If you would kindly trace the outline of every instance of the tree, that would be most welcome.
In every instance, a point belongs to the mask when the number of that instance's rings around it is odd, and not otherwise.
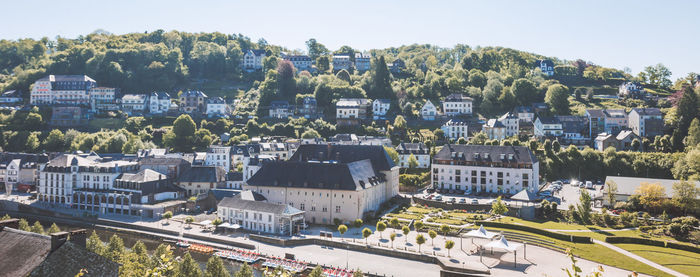
[[[433,230],[429,230],[428,233],[428,235],[431,239],[431,245],[434,245],[434,238],[437,237],[437,233]]]
[[[394,164],[398,164],[399,160],[398,152],[392,147],[384,146],[384,148],[387,153],[392,160],[393,160]]]
[[[100,239],[99,237],[93,229],[93,231],[89,238],[86,241],[86,249],[100,255],[103,255],[105,251],[105,248],[103,243]]]
[[[537,89],[535,83],[527,79],[522,78],[514,81],[511,86],[511,92],[514,94],[518,104],[523,105],[528,105],[538,100]]]
[[[634,195],[639,195],[640,204],[649,209],[656,210],[661,207],[662,201],[665,196],[665,189],[660,184],[656,183],[648,183],[644,182],[635,190]]]
[[[120,237],[115,234],[110,238],[110,239],[106,247],[104,254],[104,256],[112,260],[112,261],[119,262],[120,259],[125,252],[125,247],[123,241]]]
[[[303,134],[302,132],[301,138],[305,139],[316,138],[320,138],[321,136],[316,130],[312,129],[307,129]]]
[[[169,222],[169,220],[173,217],[173,213],[170,211],[165,212],[162,216],[162,218],[166,219],[167,222]]]
[[[408,159],[408,167],[412,169],[415,168],[417,168],[419,165],[418,161],[414,155],[412,154],[411,153]]]
[[[492,208],[491,213],[495,215],[502,215],[508,212],[508,209],[501,199],[501,196],[499,196],[492,204]]]
[[[53,129],[49,134],[44,140],[44,149],[51,152],[59,152],[64,150],[64,134],[58,129]]]
[[[399,225],[399,220],[396,218],[394,217],[389,221],[392,228],[397,228]]]
[[[38,133],[32,132],[27,138],[25,145],[25,150],[28,152],[33,152],[31,153],[37,152],[38,149],[40,144],[39,141],[37,134]]]
[[[39,221],[35,221],[31,228],[31,232],[39,234],[44,234],[44,228],[40,222]]]
[[[204,274],[205,277],[228,277],[231,275],[225,267],[221,259],[217,256],[213,256],[209,258],[207,262],[206,267]]]
[[[447,240],[445,243],[445,247],[448,251],[448,257],[450,257],[450,250],[454,247],[455,243],[455,242],[451,240]]]
[[[234,275],[236,277],[254,277],[253,271],[251,267],[246,263],[243,263],[243,264],[240,268]]]
[[[321,72],[327,72],[330,68],[330,61],[328,57],[326,56],[321,56],[316,59],[316,63],[317,69]]]
[[[202,271],[197,263],[192,257],[189,252],[186,252],[183,257],[178,267],[178,272],[177,276],[182,277],[198,277],[202,276]]]
[[[5,214],[1,219],[0,217],[0,221],[11,219],[11,217],[7,214]]]
[[[160,244],[156,249],[151,257],[151,264],[156,267],[152,270],[148,271],[152,274],[146,276],[174,276],[177,271],[177,264],[174,258],[173,252],[169,245],[164,244]]]
[[[700,192],[700,188],[693,182],[689,181],[680,181],[673,184],[673,195],[672,200],[682,211],[686,212],[690,211],[694,211],[697,202],[696,200]]]
[[[693,90],[692,86],[687,86],[682,89],[682,95],[678,102],[677,110],[676,110],[678,119],[676,128],[674,130],[672,138],[672,145],[675,151],[680,151],[683,147],[683,139],[688,135],[690,126],[694,118],[697,118],[700,113],[700,105],[698,100],[698,96]]]
[[[185,219],[185,223],[189,226],[194,222],[194,217],[190,216],[189,216]]]
[[[447,236],[448,232],[449,234],[450,229],[449,225],[446,224],[442,224],[440,227],[440,231],[442,232],[444,236]]]
[[[607,195],[608,199],[607,199],[610,206],[610,207],[614,207],[616,202],[616,194],[618,190],[617,184],[613,181],[607,181],[605,184],[605,191]]]
[[[317,266],[309,273],[308,277],[320,277],[324,276],[323,274],[323,270],[321,266]]]
[[[405,242],[407,239],[407,237],[410,232],[410,231],[409,227],[404,225],[402,228],[402,232],[405,238]]]
[[[395,130],[400,131],[402,132],[406,130],[407,126],[407,123],[405,119],[402,115],[397,115],[393,123],[393,126]]]
[[[424,224],[422,221],[416,221],[414,224],[415,231],[418,232],[423,228]]]
[[[372,82],[370,88],[368,92],[368,97],[374,99],[378,99],[382,98],[391,99],[395,98],[391,84],[391,75],[388,69],[385,61],[384,56],[381,56],[373,62],[372,74],[371,78]]]
[[[688,130],[688,135],[684,138],[684,143],[686,147],[694,147],[700,144],[700,119],[696,118],[694,119],[693,119]]]
[[[559,84],[555,84],[548,87],[545,97],[545,101],[550,107],[553,113],[561,115],[565,115],[569,113],[569,103],[568,99],[569,93],[569,88],[563,85]]]
[[[305,43],[307,47],[307,51],[310,58],[314,60],[321,56],[329,54],[329,50],[322,44],[317,42],[316,39],[312,38],[308,40]]]
[[[590,195],[587,190],[583,189],[580,194],[579,200],[579,204],[577,206],[577,213],[580,220],[585,224],[586,224],[590,223],[591,211],[591,204],[592,200]]]
[[[182,152],[191,152],[194,145],[194,137],[196,128],[196,124],[189,115],[183,114],[178,117],[173,123],[173,128],[165,134],[164,138],[164,142],[167,146],[172,147],[175,151]]]
[[[296,94],[296,88],[295,73],[296,69],[290,60],[280,60],[277,65],[277,71],[278,77],[277,81],[279,93],[281,98],[289,100],[293,99]]]
[[[354,227],[359,228],[363,226],[363,223],[362,219],[357,219],[353,222],[354,226]]]
[[[348,229],[348,227],[346,225],[342,224],[340,225],[339,225],[337,229],[339,232],[341,236],[341,239],[343,235]]]
[[[388,227],[384,221],[378,221],[376,225],[376,231],[379,232],[380,236],[380,238],[383,238],[382,232]]]
[[[52,223],[52,224],[48,230],[46,232],[48,235],[56,233],[61,232],[60,228],[54,223]]]
[[[362,271],[358,268],[359,269],[356,269],[353,273],[352,277],[363,277],[365,276]]]
[[[416,238],[416,242],[419,246],[419,253],[420,251],[421,246],[424,242],[425,244],[425,239],[423,235],[422,234],[418,234]]]
[[[390,239],[392,248],[393,248],[393,243],[396,237],[396,233],[392,232],[390,235]]]
[[[363,239],[364,237],[366,241],[366,245],[368,242],[368,238],[372,233],[372,231],[368,228],[364,228],[362,231]]]
[[[640,71],[640,77],[643,77],[644,81],[652,85],[662,88],[669,88],[672,83],[670,79],[672,74],[670,70],[663,65],[664,64],[659,63],[659,64],[652,66],[648,66],[644,68],[643,75]]]
[[[18,225],[19,223],[18,229],[24,231],[28,232],[32,232],[31,228],[28,223],[23,217],[21,220],[20,218]]]

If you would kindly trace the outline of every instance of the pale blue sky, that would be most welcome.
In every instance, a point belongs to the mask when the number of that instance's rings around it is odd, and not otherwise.
[[[650,64],[663,63],[673,71],[674,78],[684,76],[689,72],[700,72],[700,1],[568,1],[564,0],[552,1],[357,1],[266,1],[188,1],[184,0],[156,1],[147,0],[95,1],[35,1],[27,0],[2,3],[0,30],[0,39],[34,38],[63,36],[73,38],[100,28],[116,34],[150,31],[158,29],[203,32],[241,33],[255,40],[263,36],[268,42],[285,46],[291,49],[305,49],[304,42],[312,36],[332,50],[346,44],[359,49],[381,48],[416,43],[427,43],[448,47],[461,43],[473,46],[503,46],[566,59],[582,58],[601,65],[619,68],[628,67],[635,73]]]

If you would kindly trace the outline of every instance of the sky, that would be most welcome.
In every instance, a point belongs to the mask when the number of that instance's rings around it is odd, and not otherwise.
[[[648,65],[663,63],[673,72],[673,79],[685,76],[690,72],[700,72],[700,1],[646,1],[597,0],[517,1],[494,0],[486,1],[441,1],[386,0],[364,1],[301,0],[293,1],[180,0],[60,1],[27,0],[2,3],[1,14],[0,39],[75,37],[101,29],[117,34],[150,31],[161,29],[169,31],[240,33],[256,41],[263,37],[270,43],[293,49],[305,49],[305,41],[313,37],[333,51],[344,44],[362,50],[426,43],[448,48],[460,43],[472,46],[502,46],[567,60],[582,59],[601,65],[621,69],[629,67],[634,75]]]

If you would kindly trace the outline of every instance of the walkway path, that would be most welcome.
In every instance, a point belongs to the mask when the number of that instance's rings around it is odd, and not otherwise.
[[[658,269],[674,276],[684,277],[688,277],[688,276],[673,270],[651,261],[647,259],[630,252],[626,250],[609,243],[597,240],[593,240],[593,242],[602,245],[636,260]]]

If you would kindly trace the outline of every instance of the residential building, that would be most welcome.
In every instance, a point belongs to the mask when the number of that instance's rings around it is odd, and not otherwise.
[[[403,168],[410,168],[409,160],[411,155],[413,155],[418,163],[416,168],[430,168],[430,150],[425,144],[421,142],[417,143],[405,143],[401,142],[396,148],[396,150],[399,156],[399,166]]]
[[[366,119],[367,117],[368,108],[370,107],[370,102],[368,99],[360,98],[340,98],[336,104],[336,118],[337,124],[342,125],[358,125],[360,121]]]
[[[389,147],[393,147],[390,139],[386,137],[378,136],[358,136],[355,134],[341,133],[343,134],[337,134],[333,136],[328,138],[328,143],[334,144],[345,145],[380,145]]]
[[[436,108],[430,100],[427,100],[423,106],[422,107],[420,113],[423,120],[435,120],[435,119],[437,115],[437,110]]]
[[[508,137],[517,136],[519,133],[519,124],[520,120],[517,114],[510,112],[509,112],[498,118],[498,121],[502,123],[505,127],[505,136]]]
[[[619,87],[618,92],[618,96],[623,97],[642,98],[646,93],[646,92],[642,84],[638,82],[623,82]]]
[[[624,109],[607,109],[603,111],[605,118],[605,132],[616,134],[623,130],[628,128],[628,116]]]
[[[157,215],[165,212],[164,206],[174,207],[179,206],[185,201],[176,201],[184,196],[184,190],[172,184],[172,179],[168,179],[165,175],[149,169],[145,169],[134,173],[123,173],[115,179],[114,186],[110,189],[117,193],[127,195],[130,205],[122,214],[151,218],[157,217]],[[111,213],[111,209],[104,207],[102,213]],[[90,199],[90,192],[85,196]],[[167,201],[172,201],[169,203],[163,204]],[[91,202],[88,200],[87,205]]]
[[[289,118],[287,117],[293,116],[293,109],[292,109],[287,101],[278,100],[276,101],[271,101],[270,104],[269,112],[269,116],[273,118],[284,119]]]
[[[544,60],[537,60],[536,63],[536,68],[539,68],[544,75],[549,76],[553,76],[554,74],[554,65],[553,61],[546,59],[542,59]]]
[[[588,131],[588,138],[592,138],[598,134],[605,132],[605,113],[600,109],[587,109],[585,113],[589,124]]]
[[[286,204],[270,203],[260,194],[248,190],[240,193],[232,197],[224,197],[217,205],[217,215],[226,223],[239,225],[243,229],[252,232],[259,232],[291,236],[301,231],[305,224],[305,212]]]
[[[594,142],[596,150],[603,151],[609,147],[613,147],[617,150],[622,151],[634,150],[632,144],[635,139],[639,139],[641,138],[629,130],[623,130],[616,135],[609,133],[602,133],[597,136]],[[640,141],[640,148],[641,146],[641,139]]]
[[[214,97],[206,99],[206,113],[208,118],[214,118],[227,117],[229,114],[229,110],[228,106],[226,102],[223,98],[219,97]]]
[[[97,113],[104,113],[119,110],[119,100],[117,97],[118,91],[116,88],[102,87],[94,87],[89,90],[90,108],[91,111]]]
[[[373,101],[372,106],[373,119],[375,120],[386,119],[386,115],[390,107],[391,103],[392,102],[388,99],[377,99]]]
[[[231,146],[214,145],[210,145],[207,150],[206,155],[204,162],[204,166],[214,166],[219,167],[226,172],[231,170]]]
[[[252,157],[256,156],[260,154],[260,145],[257,143],[251,143],[247,144],[242,144],[234,145],[232,151],[232,167],[239,163],[243,163],[243,159],[246,157]]]
[[[556,120],[560,122],[562,126],[562,138],[568,141],[579,141],[586,140],[586,136],[588,133],[588,124],[587,117],[583,116],[555,116]]]
[[[37,80],[32,87],[30,98],[30,104],[35,105],[48,105],[53,104],[76,105],[81,105],[88,106],[90,97],[89,93],[90,89],[97,86],[96,81],[85,75],[49,75]]]
[[[445,137],[451,140],[457,140],[461,137],[468,139],[468,129],[469,124],[468,122],[456,119],[451,119],[441,126],[441,128],[445,134]]]
[[[482,130],[487,136],[490,139],[502,140],[506,138],[506,126],[500,121],[496,119],[490,119],[482,126]]]
[[[339,71],[344,69],[350,71],[352,67],[352,61],[350,60],[350,56],[347,54],[334,54],[332,59],[333,71]]]
[[[45,154],[32,154],[22,153],[0,152],[0,188],[4,188],[5,192],[18,191],[27,192],[36,190],[36,181],[38,177],[38,169],[48,162],[48,156]]]
[[[311,58],[307,55],[289,55],[284,57],[284,59],[290,61],[294,66],[297,70],[297,72],[306,71],[310,71],[312,67],[313,62]]]
[[[406,67],[405,63],[402,59],[398,58],[393,62],[388,64],[387,65],[387,66],[389,70],[392,74],[398,74],[402,73],[405,69]]]
[[[531,103],[531,108],[532,108],[534,113],[536,114],[545,113],[549,111],[549,107],[547,103],[541,102]]]
[[[148,107],[149,113],[154,114],[166,114],[169,110],[172,103],[171,98],[169,94],[165,92],[150,92],[148,99]]]
[[[23,102],[21,91],[15,90],[9,90],[0,94],[0,105],[8,106],[20,104]]]
[[[618,176],[607,176],[605,179],[605,184],[612,183],[616,184],[618,190],[614,193],[616,202],[627,202],[631,196],[635,194],[639,187],[640,187],[644,184],[657,184],[663,188],[663,193],[662,197],[665,199],[672,199],[674,191],[673,185],[680,182],[679,180],[667,179],[646,178]],[[600,201],[605,205],[610,205],[607,190],[603,189],[601,195],[594,200]],[[700,187],[700,181],[691,181],[689,182],[694,183],[696,187]]]
[[[527,138],[534,136],[534,126],[533,121],[523,121],[522,119],[519,123],[519,136],[522,137],[529,137]]]
[[[633,108],[628,115],[629,128],[637,135],[641,137],[654,137],[658,135],[663,135],[664,125],[663,115],[660,109],[656,108]]]
[[[206,112],[206,99],[209,97],[201,91],[195,91],[189,90],[182,93],[179,98],[180,106],[180,111],[185,113],[192,114],[200,114]]]
[[[289,151],[289,144],[284,142],[260,142],[260,155],[267,155],[273,157],[278,160],[286,160],[294,153]]]
[[[359,53],[360,52],[356,53],[355,54],[355,69],[361,72],[369,71],[371,68],[371,54],[367,52]]]
[[[52,113],[50,123],[50,125],[55,126],[68,127],[75,126],[79,126],[87,123],[88,120],[87,113],[82,107],[74,106],[62,106],[58,107],[52,107]]]
[[[594,145],[595,149],[599,151],[603,151],[609,147],[612,147],[617,149],[618,145],[618,142],[615,135],[608,133],[602,132],[604,133],[599,133],[595,139],[594,140]]]
[[[633,149],[633,140],[638,139],[640,143],[640,148],[641,146],[641,141],[640,137],[635,134],[630,130],[622,130],[624,131],[620,131],[616,137],[618,144],[617,150],[625,150],[623,151],[632,150],[641,150],[639,149]]]
[[[148,107],[147,96],[143,94],[125,94],[122,98],[121,104],[122,106],[122,110],[129,115],[139,115],[144,113]]]
[[[184,190],[187,196],[195,196],[199,194],[206,194],[209,190],[214,188],[225,187],[226,177],[226,172],[221,167],[215,166],[192,166],[187,170],[181,173],[181,174],[175,182],[176,185]]]
[[[277,158],[269,155],[257,155],[255,156],[244,157],[242,162],[243,172],[243,182],[247,182],[251,178],[261,169],[264,164],[272,162],[277,161]]]
[[[534,135],[537,137],[559,137],[563,135],[563,128],[561,122],[555,117],[542,117],[538,116],[535,121],[534,126]]]
[[[243,189],[253,191],[262,195],[271,203],[286,204],[306,212],[306,220],[312,223],[331,224],[336,218],[343,222],[351,222],[356,219],[375,215],[381,204],[398,195],[398,184],[399,167],[395,165],[382,146],[348,145],[321,145],[308,144],[301,145],[289,161],[276,161],[265,163],[259,171],[243,185]]]
[[[446,144],[433,158],[431,169],[431,179],[434,188],[451,191],[477,193],[495,193],[512,195],[523,190],[534,192],[539,191],[539,163],[536,157],[529,148],[522,146],[461,145]]]
[[[243,172],[231,171],[227,173],[226,178],[226,183],[225,188],[228,189],[235,189],[240,190],[242,187],[244,182],[243,181]]]
[[[535,119],[535,115],[534,108],[530,106],[519,106],[515,108],[513,112],[517,115],[521,122],[533,122]]]
[[[160,155],[158,156],[153,156],[143,157],[138,159],[139,170],[145,170],[147,169],[152,170],[164,175],[171,180],[175,180],[179,177],[181,173],[188,170],[191,166],[190,162],[189,162],[182,158],[176,157],[168,157],[164,155]]]
[[[315,98],[313,97],[307,96],[303,98],[302,104],[299,108],[298,110],[299,114],[308,119],[315,119],[319,117],[320,112],[318,111],[317,102]]]
[[[443,112],[446,116],[468,115],[472,115],[472,105],[473,99],[462,94],[454,93],[449,95],[444,99],[442,104]]]
[[[244,54],[243,59],[243,69],[250,72],[250,71],[261,70],[263,66],[262,62],[266,55],[266,50],[260,50],[250,49]]]

